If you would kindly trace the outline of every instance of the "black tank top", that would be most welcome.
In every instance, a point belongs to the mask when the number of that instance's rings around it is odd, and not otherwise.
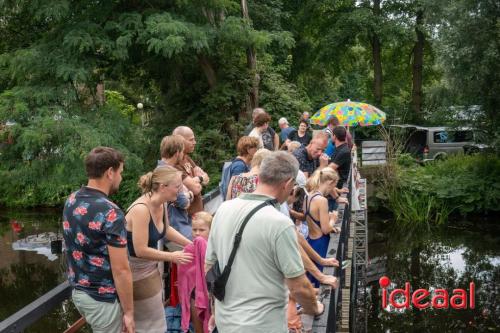
[[[166,219],[166,210],[164,206],[163,223],[163,230],[160,234],[154,222],[150,211],[150,221],[148,227],[149,232],[148,243],[148,247],[155,249],[157,249],[157,245],[158,241],[162,239],[165,235],[167,226]],[[132,232],[127,231],[127,245],[130,256],[137,257],[134,249],[132,236]],[[144,203],[136,203],[129,208],[127,212],[136,205],[141,204],[148,206]],[[148,209],[149,211],[149,206]]]

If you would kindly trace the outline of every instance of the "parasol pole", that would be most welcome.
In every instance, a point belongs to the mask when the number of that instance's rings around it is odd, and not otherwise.
[[[350,126],[346,126],[347,129],[351,134],[353,143],[354,144],[355,131],[353,126],[352,134],[351,132],[350,129]],[[350,97],[349,99],[348,97],[347,102],[351,102]]]

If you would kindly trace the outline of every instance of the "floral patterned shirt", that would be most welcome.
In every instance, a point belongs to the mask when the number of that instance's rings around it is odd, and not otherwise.
[[[233,178],[232,188],[228,189],[231,194],[231,199],[237,198],[242,193],[253,193],[256,189],[258,182],[258,175],[246,176],[238,175]]]
[[[127,243],[124,214],[118,206],[109,200],[105,193],[85,186],[70,195],[65,204],[63,214],[63,224],[68,270],[67,275],[70,285],[76,289],[84,291],[97,301],[112,302],[116,301],[117,295],[111,269],[107,245],[120,248],[126,247]]]

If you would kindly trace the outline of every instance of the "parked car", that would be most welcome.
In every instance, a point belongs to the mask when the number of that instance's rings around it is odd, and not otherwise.
[[[427,127],[412,125],[391,125],[391,127],[400,128],[405,132],[403,137],[406,141],[404,145],[403,151],[412,154],[420,161],[424,162],[433,160],[446,158],[450,154],[467,152],[468,147],[476,146],[479,132],[469,127],[454,128],[446,127]]]

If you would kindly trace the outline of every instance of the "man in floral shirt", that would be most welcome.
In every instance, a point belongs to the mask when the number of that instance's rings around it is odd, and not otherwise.
[[[73,289],[73,302],[82,315],[91,326],[94,332],[121,332],[122,326],[128,332],[134,332],[132,289],[132,278],[128,262],[126,232],[124,224],[125,220],[122,210],[108,199],[108,195],[116,192],[122,179],[123,163],[124,159],[120,152],[108,147],[96,147],[88,154],[85,160],[85,165],[88,178],[88,184],[70,195],[65,204],[63,215],[64,238],[66,246],[66,254],[68,266],[68,280]]]

